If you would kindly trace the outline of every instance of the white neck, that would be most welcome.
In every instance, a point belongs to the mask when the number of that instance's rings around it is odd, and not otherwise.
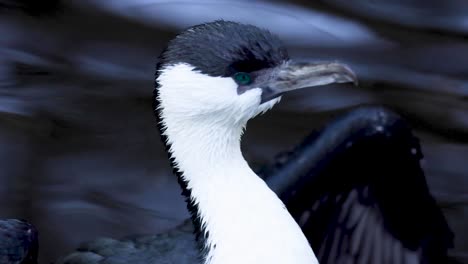
[[[199,118],[185,114],[178,114],[181,109],[162,102],[161,115],[170,147],[170,151],[177,167],[191,192],[192,199],[198,206],[199,214],[204,230],[208,231],[208,237],[205,245],[208,250],[204,264],[290,264],[314,264],[318,262],[307,240],[302,231],[275,193],[270,190],[263,180],[258,177],[250,168],[242,155],[240,147],[240,138],[246,122],[232,122],[228,120],[220,120],[203,117]],[[164,102],[171,101],[170,93],[164,90],[172,87],[160,87],[160,100]]]
[[[276,195],[268,187],[249,167],[241,153],[240,146],[240,137],[242,128],[233,129],[206,127],[201,124],[191,124],[179,129],[172,129],[177,123],[166,122],[166,134],[171,145],[171,151],[177,165],[192,194],[192,199],[197,203],[202,224],[209,233],[206,246],[208,250],[205,264],[228,264],[232,263],[257,264],[262,263],[269,264],[282,263],[309,264],[318,263],[302,231]]]

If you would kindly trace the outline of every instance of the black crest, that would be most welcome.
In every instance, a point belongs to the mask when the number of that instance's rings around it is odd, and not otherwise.
[[[184,31],[171,41],[165,51],[161,56],[161,64],[168,65],[183,62],[188,63],[194,66],[203,73],[213,76],[222,76],[227,77],[239,71],[246,72],[251,72],[281,64],[283,61],[288,60],[288,55],[286,50],[279,38],[268,31],[250,25],[220,20],[195,26]]]

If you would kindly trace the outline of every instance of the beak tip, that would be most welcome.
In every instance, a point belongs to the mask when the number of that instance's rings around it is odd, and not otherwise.
[[[353,70],[351,70],[351,68],[344,64],[340,64],[340,67],[338,67],[343,69],[338,72],[342,72],[342,75],[339,75],[344,79],[343,82],[348,83],[353,83],[354,86],[358,86],[359,85],[359,81],[357,76]]]
[[[355,75],[351,78],[350,82],[355,86],[359,86],[359,81],[356,75]]]

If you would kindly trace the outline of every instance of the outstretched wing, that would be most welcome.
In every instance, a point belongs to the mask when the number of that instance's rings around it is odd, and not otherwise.
[[[9,219],[5,220],[0,220],[0,263],[17,264],[33,264],[37,263],[38,243],[38,234],[36,229],[30,224],[24,221],[15,219]]]
[[[410,128],[399,116],[385,109],[367,107],[353,111],[329,125],[319,134],[308,138],[276,166],[267,168],[261,172],[272,189],[278,193],[303,230],[322,264],[333,263],[447,263],[447,249],[452,246],[453,235],[449,228],[443,215],[429,192],[420,162],[422,155],[418,140],[413,136]]]

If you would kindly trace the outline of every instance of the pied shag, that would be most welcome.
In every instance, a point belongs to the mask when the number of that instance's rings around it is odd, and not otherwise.
[[[356,82],[356,77],[350,69],[342,64],[334,62],[308,63],[293,63],[281,41],[268,31],[249,25],[223,21],[216,21],[190,28],[171,40],[167,48],[162,54],[157,68],[154,106],[160,131],[187,202],[203,256],[203,263],[209,264],[250,263],[283,263],[312,264],[318,262],[302,230],[278,197],[248,165],[241,152],[240,140],[248,120],[268,110],[278,103],[283,93],[297,89],[333,83]]]
[[[336,62],[298,63],[291,61],[279,39],[267,31],[250,25],[224,21],[216,21],[189,28],[172,40],[160,57],[155,76],[154,108],[162,138],[187,201],[192,220],[165,234],[131,237],[122,240],[100,239],[83,245],[75,252],[57,262],[72,264],[97,263],[224,263],[317,263],[314,250],[321,263],[445,263],[447,250],[453,238],[443,216],[430,195],[419,162],[421,156],[419,146],[407,125],[396,114],[381,108],[365,108],[354,111],[335,121],[320,133],[309,137],[298,147],[272,166],[267,166],[256,175],[241,155],[240,139],[248,120],[266,111],[279,101],[282,93],[296,89],[335,83],[356,82],[356,76],[347,66]],[[197,251],[192,234],[194,230],[199,246]]]

